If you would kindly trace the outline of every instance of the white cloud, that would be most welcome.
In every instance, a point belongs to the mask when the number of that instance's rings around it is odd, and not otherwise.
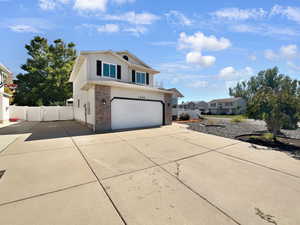
[[[76,9],[80,11],[102,11],[102,12],[106,11],[108,0],[75,0],[74,9]]]
[[[178,48],[181,49],[190,49],[200,51],[205,50],[218,51],[223,50],[229,48],[231,45],[231,41],[223,37],[219,39],[212,35],[210,36],[205,36],[205,34],[198,32],[190,36],[188,36],[185,32],[181,32],[180,35],[178,42]]]
[[[184,14],[180,12],[175,10],[172,10],[165,14],[166,17],[168,22],[173,24],[177,24],[185,26],[189,26],[193,24],[193,21],[185,16]]]
[[[267,11],[263,10],[262,8],[256,9],[248,9],[230,8],[226,8],[217,11],[211,14],[214,15],[216,17],[220,19],[239,20],[255,19],[259,19],[264,17],[267,15]]]
[[[298,7],[292,7],[288,6],[286,7],[278,5],[275,5],[272,9],[269,16],[280,15],[284,16],[290,20],[294,21],[295,22],[300,23],[300,8]]]
[[[252,54],[250,56],[249,54],[249,59],[252,61],[256,61],[257,59],[256,55]]]
[[[60,4],[65,4],[69,3],[69,0],[39,0],[39,7],[43,10],[53,10],[57,8]]]
[[[227,67],[226,67],[221,70],[219,74],[220,77],[222,78],[226,78],[231,77],[236,75],[237,71],[231,66]]]
[[[54,25],[46,20],[40,18],[28,17],[24,18],[20,17],[21,18],[15,18],[5,19],[1,22],[0,23],[0,27],[8,28],[10,30],[14,32],[19,32],[19,33],[23,32],[30,33],[42,33],[46,30],[52,29],[55,25]]]
[[[233,67],[231,66],[230,66],[223,68],[219,73],[219,77],[226,80],[233,80],[246,78],[250,76],[254,73],[252,68],[250,67],[245,67],[245,68],[241,70],[237,70]]]
[[[272,50],[268,49],[264,51],[264,55],[266,59],[270,60],[274,60],[278,58],[279,57],[278,54],[277,54]]]
[[[9,26],[9,29],[15,32],[21,33],[25,32],[26,33],[39,33],[40,31],[36,28],[32,26],[28,25],[25,25],[20,24],[16,25],[13,25]]]
[[[187,84],[188,87],[195,88],[204,88],[208,86],[208,82],[206,81],[197,81]]]
[[[214,56],[201,56],[203,55],[199,52],[189,52],[186,56],[186,62],[192,64],[198,65],[202,67],[207,67],[211,66],[215,63],[216,59]]]
[[[202,67],[207,67],[211,66],[215,63],[216,59],[216,57],[212,56],[203,56],[201,52],[205,50],[210,51],[218,51],[223,50],[230,47],[231,43],[228,39],[224,38],[223,37],[219,39],[212,35],[210,36],[205,36],[205,34],[198,32],[192,35],[188,36],[186,33],[182,32],[179,37],[178,44],[178,49],[188,49],[192,50],[186,56],[186,62],[192,64],[198,65]]]
[[[121,14],[116,15],[118,14],[112,15],[108,14],[103,16],[102,19],[107,20],[116,21],[120,21],[127,22],[133,24],[145,25],[149,25],[159,19],[159,16],[149,13],[143,12],[145,13],[136,13],[132,11],[129,12]]]
[[[44,10],[51,10],[55,8],[56,6],[56,5],[55,1],[51,0],[39,0],[39,7]]]
[[[161,72],[165,73],[169,73],[173,74],[177,72],[182,70],[185,71],[190,70],[192,68],[189,64],[188,66],[184,61],[177,61],[179,62],[174,62],[164,63],[157,66],[157,67]]]
[[[244,24],[235,24],[230,26],[230,30],[241,33],[250,33],[257,34],[263,36],[274,36],[278,38],[284,38],[287,36],[298,36],[300,35],[299,31],[286,27],[276,27],[271,25],[265,24],[258,24],[254,25]]]
[[[106,25],[99,26],[97,29],[98,32],[111,33],[119,32],[120,29],[118,25],[116,24],[104,24]]]
[[[281,46],[279,50],[278,51],[274,51],[269,49],[264,51],[264,55],[266,59],[271,60],[283,59],[288,60],[292,59],[298,56],[299,54],[297,45],[291,44],[292,45],[287,45]]]
[[[280,53],[283,57],[290,58],[288,59],[296,57],[298,53],[298,50],[297,45],[289,45],[285,46],[282,46],[280,49]]]
[[[299,72],[300,68],[300,66],[299,66],[294,63],[290,61],[287,62],[288,67],[292,68],[291,69],[296,71]]]
[[[151,45],[156,46],[175,46],[176,44],[176,42],[170,41],[161,41],[157,42],[152,42]]]
[[[113,0],[113,2],[119,5],[122,5],[128,3],[133,3],[136,1],[134,0]]]
[[[122,25],[116,24],[106,24],[102,25],[90,24],[82,24],[78,26],[75,27],[78,29],[84,29],[88,31],[88,32],[92,32],[96,31],[102,33],[116,33],[118,32],[129,33],[133,35],[138,37],[146,32],[147,32],[147,28],[142,26],[136,26],[130,27]]]
[[[147,28],[143,26],[137,26],[135,27],[129,27],[124,29],[123,31],[130,33],[133,35],[138,37],[143,34],[147,32]]]

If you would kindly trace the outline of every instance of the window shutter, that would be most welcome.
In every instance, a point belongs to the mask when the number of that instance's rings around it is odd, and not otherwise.
[[[98,70],[96,72],[97,76],[102,76],[102,62],[98,60],[97,61],[97,66],[96,70]]]
[[[135,83],[135,70],[132,70],[132,82]]]
[[[149,85],[149,73],[146,73],[146,84]]]
[[[121,80],[121,65],[117,65],[117,79]]]

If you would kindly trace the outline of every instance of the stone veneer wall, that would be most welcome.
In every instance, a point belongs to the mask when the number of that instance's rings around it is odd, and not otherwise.
[[[107,86],[96,85],[95,88],[95,131],[97,132],[110,131],[111,129],[111,100],[110,102],[111,94],[111,87]],[[107,102],[105,103],[107,104],[103,104],[103,101]]]
[[[171,105],[172,94],[164,94],[165,110],[165,125],[171,125],[172,123],[172,103]]]

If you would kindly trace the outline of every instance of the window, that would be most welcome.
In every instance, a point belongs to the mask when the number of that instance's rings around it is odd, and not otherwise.
[[[233,103],[232,102],[229,102],[225,103],[225,106],[233,106]]]
[[[211,103],[211,105],[210,103],[211,107],[216,107],[216,103]]]
[[[103,63],[103,76],[107,77],[116,78],[116,65],[112,64]]]
[[[136,83],[141,84],[145,84],[146,82],[146,73],[142,72],[136,72]]]

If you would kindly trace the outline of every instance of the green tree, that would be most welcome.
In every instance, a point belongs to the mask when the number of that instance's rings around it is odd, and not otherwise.
[[[45,105],[43,106],[56,105],[63,105],[67,99],[72,96],[72,85],[68,81],[76,56],[75,43],[66,43],[60,39],[55,40],[53,44],[48,44],[47,39],[37,36],[27,45],[25,47],[28,53],[29,57],[26,62],[20,67],[26,72],[17,75],[17,80],[13,81],[17,86],[14,98],[14,103],[18,105],[38,106]]]
[[[247,113],[250,118],[263,120],[266,122],[268,130],[273,134],[274,140],[282,128],[295,129],[300,118],[299,111],[300,113],[300,82],[282,74],[279,74],[278,67],[259,72],[257,76],[251,77],[248,82],[238,83],[236,87],[230,89],[230,96],[241,97],[247,99]]]

